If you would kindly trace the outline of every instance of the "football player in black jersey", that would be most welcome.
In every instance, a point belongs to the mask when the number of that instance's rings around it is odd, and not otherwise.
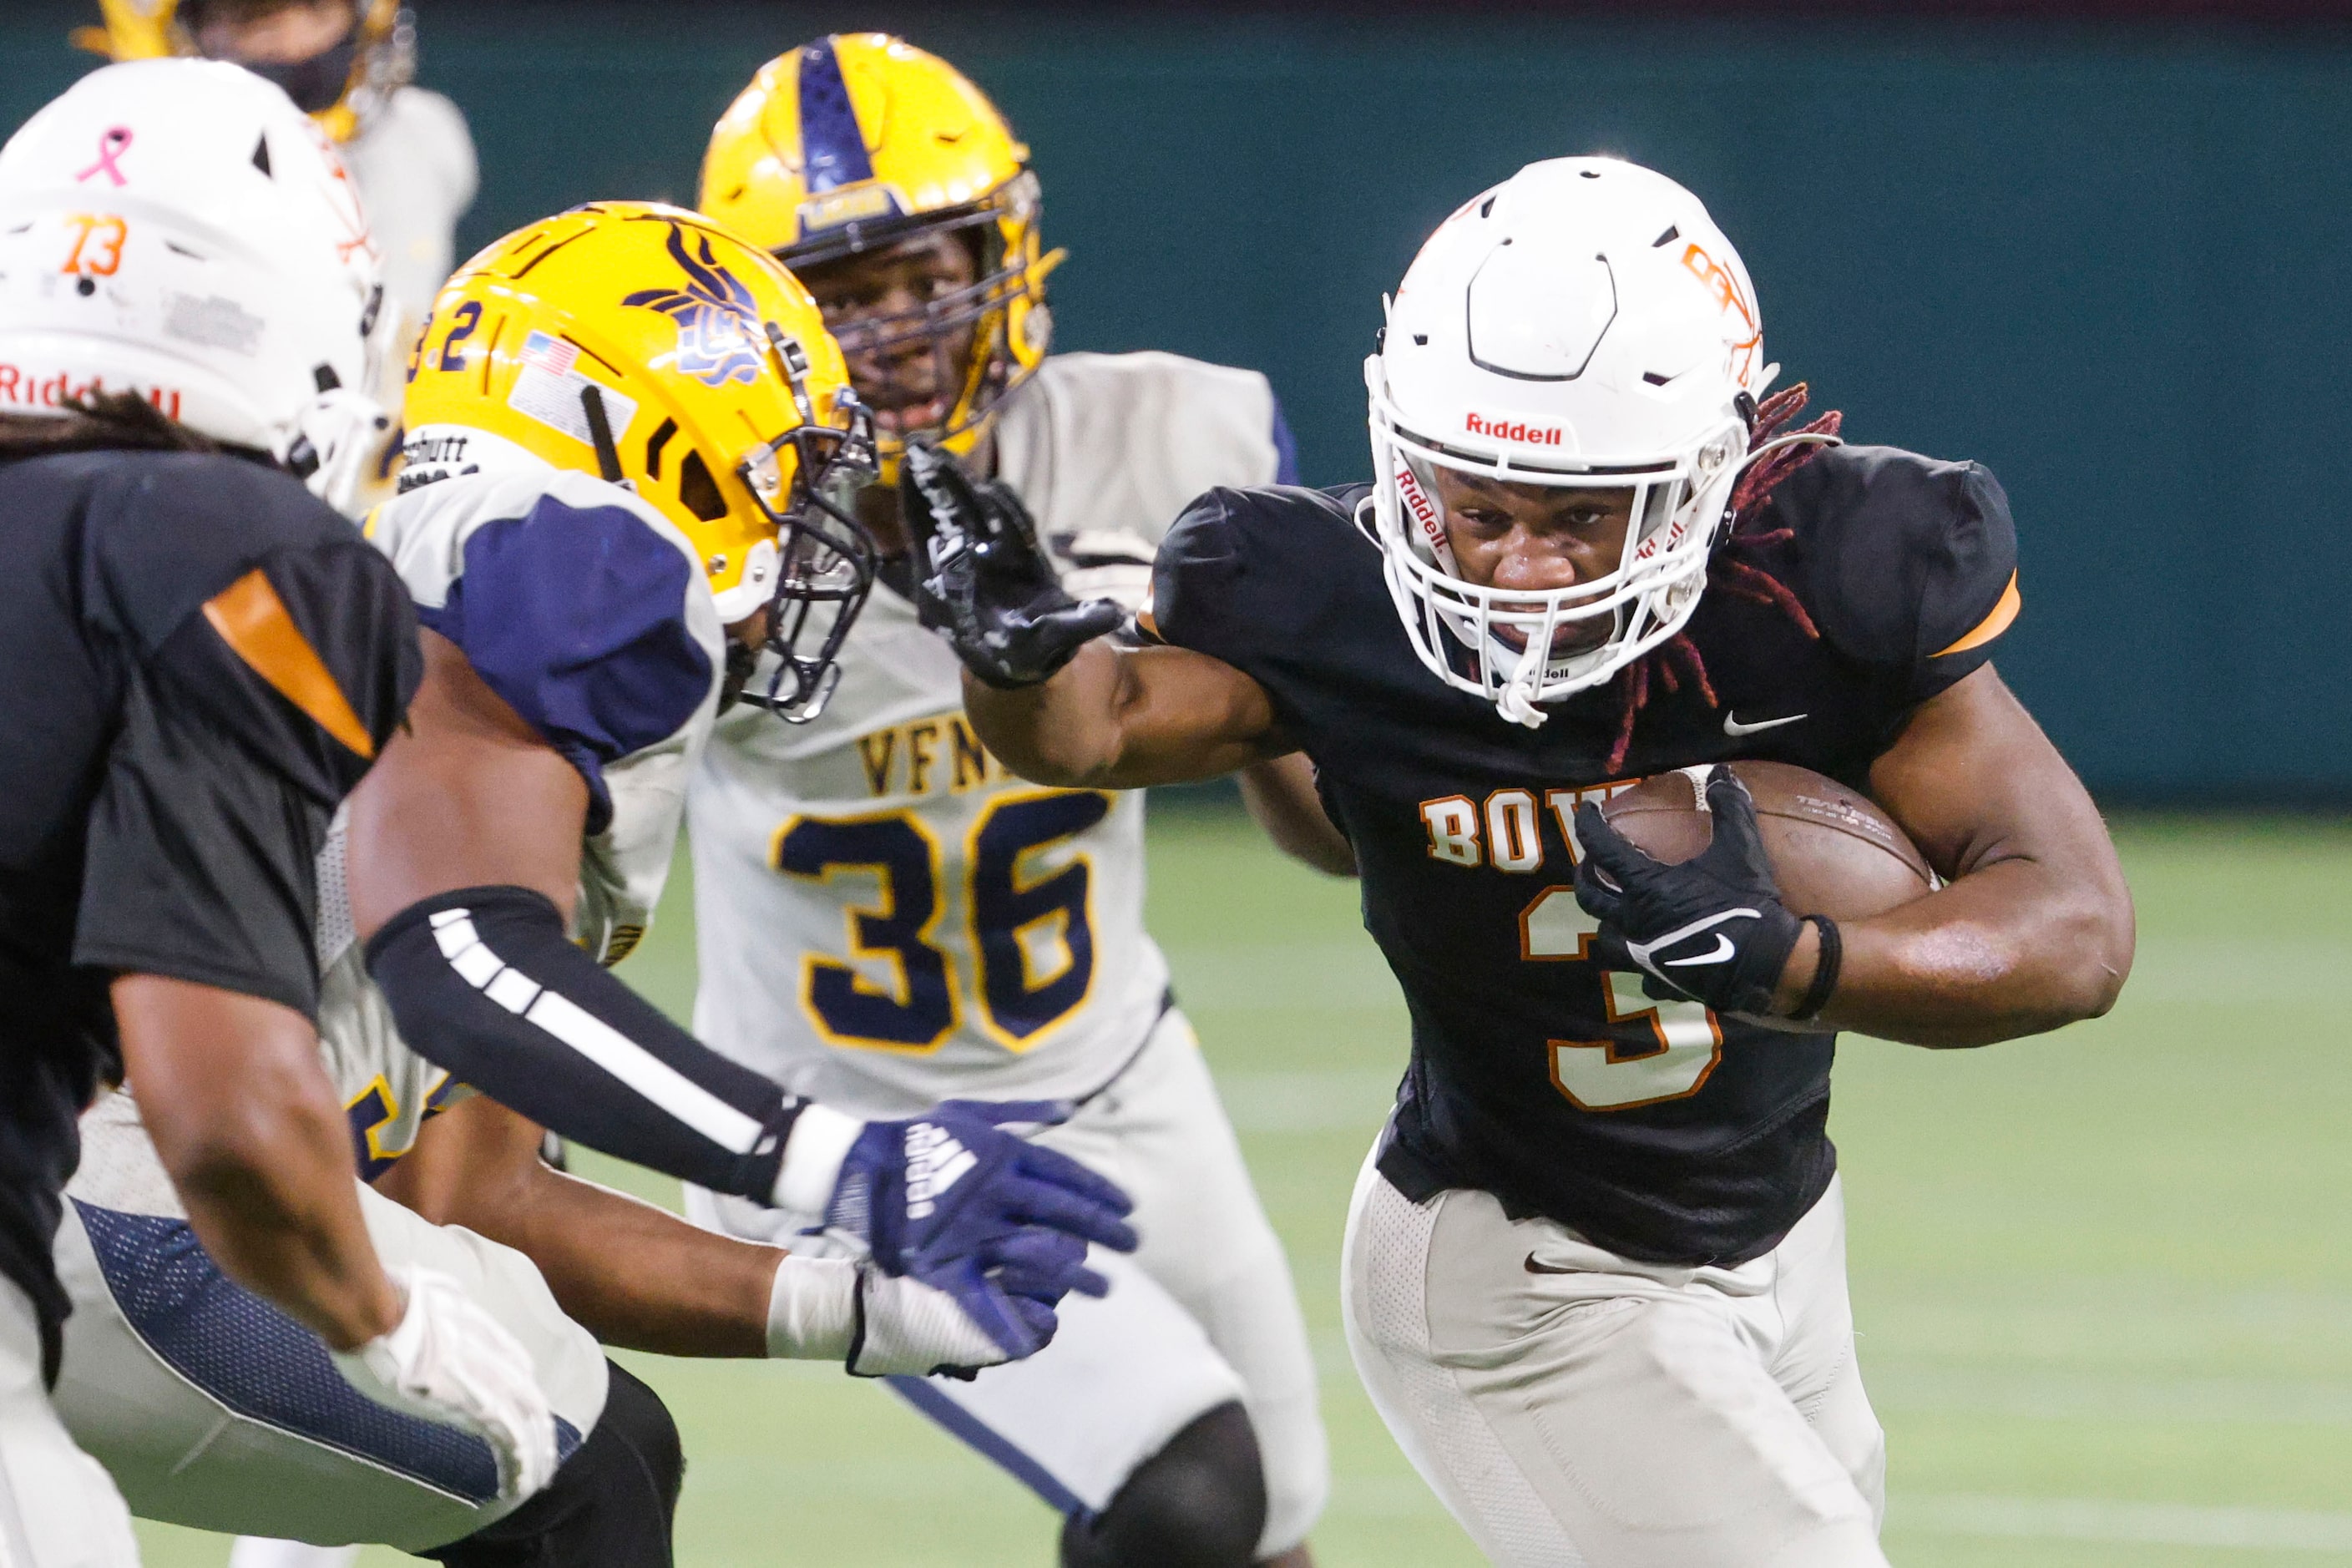
[[[1523,1563],[1877,1565],[1884,1442],[1855,1369],[1833,1152],[1824,1131],[1834,1033],[1844,1027],[1927,1046],[1982,1046],[2104,1013],[2121,988],[2134,942],[2128,892],[2094,805],[1988,661],[2020,603],[2007,499],[1981,468],[1835,442],[1836,415],[1797,427],[1801,390],[1759,400],[1771,374],[1745,268],[1694,196],[1656,174],[1608,159],[1538,163],[1461,208],[1426,243],[1393,301],[1380,352],[1368,363],[1376,477],[1370,487],[1212,492],[1193,503],[1161,549],[1144,647],[1095,640],[1117,617],[1058,595],[1034,566],[1017,507],[930,453],[908,460],[909,504],[928,551],[923,608],[966,660],[968,710],[991,750],[1032,780],[1097,789],[1201,779],[1294,750],[1313,759],[1330,823],[1361,872],[1366,922],[1401,982],[1413,1022],[1412,1066],[1352,1205],[1343,1291],[1351,1347],[1366,1384],[1409,1457],[1495,1561]],[[1628,779],[1735,758],[1782,760],[1867,790],[1916,840],[1946,885],[1886,916],[1845,924],[1794,918],[1779,900],[1745,789],[1725,771],[1706,775],[1715,846],[1684,867],[1650,861],[1602,823],[1593,803]]]
[[[306,428],[373,426],[329,393],[366,366],[376,268],[339,168],[281,91],[232,67],[161,62],[99,72],[40,114],[0,154],[0,651],[16,675],[0,689],[0,1557],[19,1564],[129,1565],[138,1560],[125,1506],[103,1470],[74,1447],[50,1404],[68,1299],[51,1249],[79,1152],[76,1119],[105,1082],[131,1076],[186,1222],[232,1277],[278,1304],[331,1346],[345,1378],[381,1405],[484,1436],[511,1491],[536,1491],[556,1467],[548,1400],[509,1334],[439,1276],[386,1268],[362,1220],[343,1117],[318,1058],[311,864],[331,814],[399,723],[422,671],[414,612],[390,564],[280,466]],[[236,231],[165,222],[152,198],[165,193]],[[141,273],[205,291],[189,294],[122,286]],[[190,353],[208,337],[234,339],[234,353]],[[162,116],[186,136],[142,136]]]

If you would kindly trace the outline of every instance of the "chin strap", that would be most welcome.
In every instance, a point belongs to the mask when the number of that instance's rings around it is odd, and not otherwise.
[[[1531,634],[1516,667],[1496,697],[1496,704],[1502,718],[1532,730],[1540,728],[1549,716],[1535,703],[1535,692],[1539,689],[1548,663],[1548,636],[1540,640]]]
[[[331,386],[295,416],[272,454],[315,495],[341,514],[354,517],[367,510],[362,501],[369,483],[385,468],[394,421],[370,397],[349,389]]]

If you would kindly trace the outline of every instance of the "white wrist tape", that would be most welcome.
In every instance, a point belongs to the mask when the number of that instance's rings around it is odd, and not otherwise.
[[[866,1122],[822,1104],[804,1105],[793,1121],[772,1194],[774,1207],[823,1216],[830,1207],[842,1164]]]
[[[772,1290],[767,1328],[767,1353],[773,1358],[845,1361],[850,1352],[857,1323],[858,1265],[848,1259],[816,1258],[793,1255],[781,1262]]]

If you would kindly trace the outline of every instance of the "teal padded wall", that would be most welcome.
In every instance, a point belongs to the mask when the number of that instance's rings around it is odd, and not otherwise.
[[[1310,480],[1343,482],[1364,467],[1360,366],[1391,287],[1423,235],[1454,205],[1528,159],[1612,151],[1657,165],[1699,192],[1742,248],[1760,291],[1769,353],[1846,414],[1851,437],[1982,460],[2004,479],[2021,522],[2025,612],[1999,663],[2088,778],[2116,799],[2352,799],[2352,417],[2343,391],[2352,329],[2352,31],[2220,26],[1543,18],[1465,23],[1426,12],[1130,19],[1080,10],[982,13],[701,5],[531,7],[425,1],[424,75],[472,116],[487,171],[469,242],[581,198],[690,195],[706,128],[761,58],[824,26],[893,25],[956,59],[994,94],[1035,149],[1052,240],[1073,253],[1053,285],[1063,347],[1170,349],[1265,368],[1283,397]],[[81,67],[59,41],[68,10],[15,0],[0,23],[0,106],[11,125]]]

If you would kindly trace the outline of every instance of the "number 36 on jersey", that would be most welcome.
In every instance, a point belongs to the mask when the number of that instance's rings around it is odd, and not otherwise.
[[[845,883],[845,949],[838,955],[811,952],[801,959],[800,1005],[820,1034],[835,1046],[929,1053],[967,1023],[1009,1051],[1024,1051],[1085,1003],[1095,979],[1094,866],[1075,840],[1106,820],[1114,803],[1104,792],[1004,793],[989,800],[956,843],[944,843],[935,826],[912,809],[845,816],[796,816],[776,830],[769,863],[780,874],[818,884]]]

